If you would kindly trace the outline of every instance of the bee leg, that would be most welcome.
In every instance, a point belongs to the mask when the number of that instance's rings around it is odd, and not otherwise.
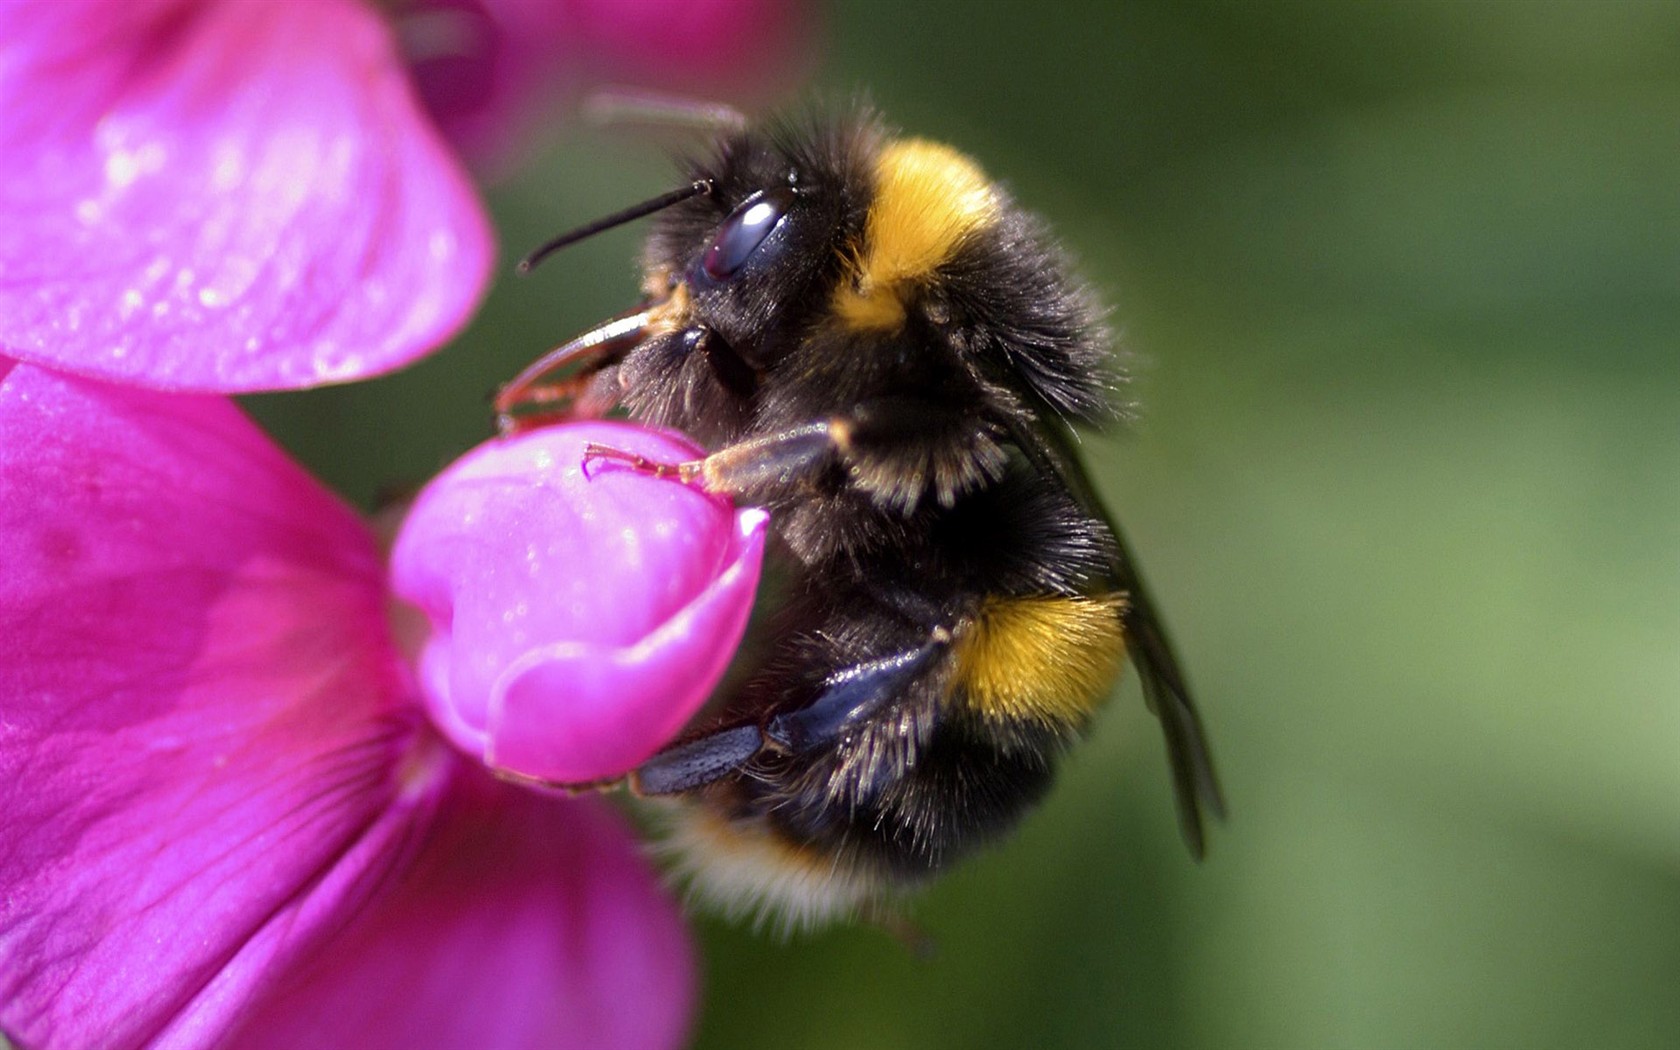
[[[658,463],[608,446],[590,445],[586,458],[616,460],[644,473],[671,478],[750,503],[773,503],[799,494],[832,468],[843,468],[849,485],[870,494],[881,502],[909,512],[929,491],[948,507],[958,494],[1001,474],[1007,457],[990,432],[963,413],[920,398],[894,397],[863,402],[847,414],[809,422],[727,446],[703,459],[676,464]]]
[[[497,430],[504,436],[509,436],[574,418],[598,414],[579,410],[581,403],[595,382],[596,376],[590,373],[580,373],[554,382],[527,384],[510,395],[497,397]],[[536,406],[557,406],[543,409]]]
[[[639,795],[652,796],[677,794],[698,788],[721,778],[741,767],[763,747],[763,738],[757,726],[747,725],[726,728],[674,746],[653,757],[631,773],[629,779],[632,791]]]
[[[600,387],[590,391],[591,381],[599,372],[616,364],[643,338],[654,321],[658,307],[648,307],[611,319],[549,351],[522,371],[500,389],[492,399],[500,430],[505,434],[525,429],[516,410],[532,404],[564,404],[586,393],[601,393]],[[596,415],[612,407],[609,397],[608,403],[589,406],[589,411]],[[540,416],[566,418],[573,414],[563,408]],[[576,374],[554,379],[569,369],[577,369]]]
[[[840,467],[848,487],[867,493],[878,502],[909,513],[929,494],[946,506],[952,505],[958,495],[1001,475],[1008,458],[991,430],[964,413],[919,397],[892,397],[862,403],[846,414],[817,420],[728,446],[702,459],[679,464],[651,464],[606,448],[595,448],[593,456],[620,460],[640,470],[696,485],[706,491],[757,504],[770,504],[800,496],[828,472]]]
[[[937,626],[921,646],[844,668],[830,676],[824,690],[815,700],[801,708],[774,716],[764,731],[765,739],[796,754],[830,746],[852,727],[869,720],[887,704],[906,695],[914,684],[945,657],[953,640],[950,630]]]
[[[585,446],[585,459],[616,461],[634,470],[657,477],[673,478],[687,484],[697,484],[706,491],[733,495],[750,494],[809,475],[831,462],[837,446],[830,431],[838,424],[816,422],[736,444],[703,459],[674,464],[654,461],[639,454],[609,446],[592,443]]]
[[[657,461],[637,453],[611,446],[591,442],[584,445],[584,468],[587,475],[591,462],[603,460],[619,463],[636,472],[658,478],[672,478],[685,484],[692,483],[699,472],[702,460],[675,464]]]
[[[851,727],[867,720],[888,703],[904,696],[912,685],[943,658],[953,639],[950,630],[936,627],[922,646],[846,668],[829,677],[826,687],[811,704],[774,717],[764,729],[752,725],[728,727],[673,746],[641,765],[628,776],[633,792],[646,796],[678,794],[705,786],[740,769],[765,747],[797,753],[824,748]]]
[[[636,123],[671,126],[688,126],[719,134],[744,131],[749,124],[745,115],[728,104],[651,91],[624,89],[609,89],[592,93],[584,102],[583,113],[590,122],[602,126]]]

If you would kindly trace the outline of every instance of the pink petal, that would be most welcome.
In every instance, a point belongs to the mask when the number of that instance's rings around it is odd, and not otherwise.
[[[269,3],[186,0],[107,4],[96,0],[41,0],[0,5],[0,290],[0,352],[74,372],[166,389],[227,392],[301,387],[360,378],[401,366],[435,347],[463,324],[483,291],[492,252],[487,222],[473,190],[420,111],[385,27],[368,6],[351,0]]]
[[[390,15],[411,65],[419,93],[446,135],[482,171],[500,172],[530,147],[529,133],[563,104],[598,86],[656,88],[714,98],[721,91],[739,101],[742,94],[766,99],[776,88],[788,85],[813,55],[805,5],[776,0],[411,0],[393,7]]]
[[[288,960],[334,929],[404,854],[405,842],[426,820],[450,752],[420,747],[410,683],[386,635],[380,556],[356,517],[281,455],[231,404],[217,398],[173,397],[70,379],[20,363],[0,383],[0,771],[0,1028],[29,1048],[209,1045]]]
[[[684,927],[671,900],[661,891],[620,819],[596,799],[556,800],[484,780],[454,792],[414,871],[324,950],[296,983],[260,1011],[233,1042],[243,1050],[344,1047],[368,1050],[449,1047],[651,1050],[681,1045],[693,1002],[694,966]]]
[[[779,85],[788,84],[815,56],[809,6],[784,0],[569,0],[579,33],[588,43],[586,54],[602,78],[617,84],[634,84],[680,91],[762,95]]]
[[[445,136],[479,168],[501,168],[516,152],[521,140],[547,109],[555,108],[567,92],[567,74],[573,75],[578,39],[571,23],[568,4],[557,0],[412,0],[392,10],[390,17],[410,67],[418,93]]]
[[[436,721],[457,745],[504,771],[552,782],[582,782],[619,776],[649,757],[687,722],[715,686],[743,633],[759,572],[766,518],[756,509],[731,514],[728,503],[681,484],[597,461],[586,478],[581,466],[584,443],[595,441],[671,463],[696,458],[700,450],[674,436],[619,423],[595,421],[548,428],[478,447],[434,480],[416,501],[392,553],[393,588],[426,612],[434,632],[422,655],[423,675]]]

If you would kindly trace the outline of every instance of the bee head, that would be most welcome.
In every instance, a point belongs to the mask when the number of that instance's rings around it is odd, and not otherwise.
[[[867,110],[750,127],[721,138],[711,154],[686,163],[690,187],[661,198],[643,257],[649,320],[638,341],[613,368],[613,384],[632,415],[688,431],[706,444],[738,438],[765,400],[793,390],[788,411],[824,411],[894,384],[945,386],[995,412],[1049,410],[1077,420],[1109,416],[1112,379],[1100,312],[1037,220],[1023,211],[964,154],[936,142],[892,136]]]

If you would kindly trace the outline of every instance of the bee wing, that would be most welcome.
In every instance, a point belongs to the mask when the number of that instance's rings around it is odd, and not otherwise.
[[[1137,667],[1146,701],[1161,722],[1173,777],[1182,833],[1193,855],[1199,860],[1205,853],[1203,810],[1223,820],[1226,810],[1205,732],[1175,654],[1121,531],[1111,523],[1119,552],[1120,584],[1130,597],[1123,616],[1129,651]]]
[[[1051,412],[1043,411],[1034,421],[1013,423],[1010,428],[1018,446],[1038,470],[1060,479],[1086,512],[1106,525],[1115,541],[1115,558],[1111,567],[1113,583],[1129,597],[1122,615],[1129,654],[1137,668],[1146,702],[1163,727],[1183,837],[1193,856],[1199,860],[1205,853],[1204,811],[1222,819],[1227,808],[1215,773],[1206,734],[1192,700],[1188,684],[1124,534],[1103,505],[1076,452],[1072,430]]]

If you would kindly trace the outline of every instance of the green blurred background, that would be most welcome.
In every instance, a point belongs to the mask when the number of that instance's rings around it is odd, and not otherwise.
[[[926,963],[874,929],[841,929],[785,945],[702,919],[707,974],[700,1047],[1547,1047],[1680,1045],[1680,210],[1680,6],[1666,2],[1003,4],[951,1],[833,6],[816,32],[815,84],[844,93],[862,87],[903,127],[961,145],[1054,223],[1109,299],[1137,366],[1138,425],[1091,445],[1096,476],[1139,549],[1197,685],[1233,809],[1203,866],[1188,861],[1174,827],[1159,736],[1130,681],[1051,799],[1017,837],[928,892],[914,914],[940,946]],[[364,505],[382,485],[419,480],[488,433],[484,395],[547,345],[633,303],[638,231],[629,228],[571,250],[528,281],[499,281],[481,318],[450,351],[374,385],[256,400],[257,415],[314,468]],[[661,147],[633,134],[567,129],[540,163],[494,196],[506,254],[670,185]]]

